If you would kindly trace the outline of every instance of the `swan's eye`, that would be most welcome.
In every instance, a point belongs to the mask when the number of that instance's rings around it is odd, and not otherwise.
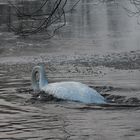
[[[39,72],[35,72],[35,78],[37,83],[39,83]]]

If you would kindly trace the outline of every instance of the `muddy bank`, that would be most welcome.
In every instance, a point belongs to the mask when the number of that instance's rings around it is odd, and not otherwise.
[[[113,53],[105,55],[92,55],[88,54],[82,55],[63,55],[59,55],[56,53],[55,55],[49,54],[48,53],[44,54],[42,53],[36,56],[27,56],[5,57],[1,57],[0,60],[0,64],[3,65],[22,65],[30,63],[33,64],[45,63],[48,65],[68,65],[87,66],[103,66],[118,69],[131,70],[138,69],[139,71],[140,67],[140,50],[136,50],[138,51],[123,52],[119,53]]]

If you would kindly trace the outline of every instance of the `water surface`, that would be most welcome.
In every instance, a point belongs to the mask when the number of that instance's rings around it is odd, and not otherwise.
[[[133,139],[138,140],[140,136],[140,124],[139,126],[140,112],[139,107],[126,107],[122,108],[114,107],[102,107],[93,105],[89,106],[79,103],[62,101],[58,102],[54,101],[46,102],[38,100],[31,100],[31,94],[29,94],[28,89],[31,88],[30,80],[30,76],[23,76],[19,78],[18,74],[4,70],[1,66],[0,71],[0,125],[0,139],[13,140],[30,140],[61,139],[84,139],[108,139],[106,140],[116,139],[114,140],[120,139],[124,140],[129,139]],[[123,89],[119,89],[109,90],[109,94],[114,92],[118,92],[121,96],[124,93],[129,93],[129,90]],[[133,93],[136,93],[140,90],[135,90],[132,88]],[[101,91],[103,87],[98,87]],[[102,92],[106,93],[105,90]]]

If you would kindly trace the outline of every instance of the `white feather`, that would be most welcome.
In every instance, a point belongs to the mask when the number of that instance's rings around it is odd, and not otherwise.
[[[67,82],[68,81],[64,82],[49,83],[48,85],[48,82],[45,76],[45,71],[43,66],[35,66],[32,72],[32,85],[34,90],[43,91],[47,94],[53,95],[53,96],[58,98],[61,99],[75,101],[86,103],[92,103],[101,104],[105,104],[106,102],[104,97],[100,95],[97,91],[91,88],[86,85],[79,82],[75,82],[71,81]],[[35,72],[39,71],[37,72],[39,72],[39,86],[35,78]]]

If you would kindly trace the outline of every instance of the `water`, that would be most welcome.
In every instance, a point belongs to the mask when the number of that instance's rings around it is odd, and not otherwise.
[[[136,100],[130,101],[129,99],[135,98],[140,99],[140,66],[139,64],[140,60],[139,43],[140,34],[139,30],[140,28],[135,17],[130,18],[124,10],[124,9],[113,3],[94,5],[94,1],[82,0],[77,7],[75,11],[67,15],[67,25],[63,28],[50,40],[46,40],[44,34],[42,35],[31,36],[24,39],[19,38],[12,33],[7,32],[7,29],[5,25],[7,18],[7,9],[6,11],[7,4],[1,3],[0,12],[0,64],[0,140],[43,140],[50,139],[87,140],[119,140],[117,139],[126,140],[139,140],[140,134],[140,107],[105,107],[89,105],[71,102],[59,101],[61,102],[53,101],[48,102],[37,100],[33,100],[31,95],[28,90],[31,86],[30,77],[33,66],[41,62],[48,64],[47,73],[49,82],[68,80],[80,81],[98,89],[100,93],[112,95],[111,100],[114,97],[121,96],[121,102],[126,103],[129,101],[129,104],[138,104]]]
[[[12,70],[4,70],[1,66],[0,71],[0,107],[0,139],[4,140],[30,140],[61,139],[84,139],[101,139],[101,140],[105,139],[109,140],[114,139],[120,139],[124,140],[129,139],[133,139],[138,140],[140,136],[140,126],[139,122],[140,116],[140,112],[139,107],[122,107],[111,107],[89,106],[82,104],[78,103],[61,101],[59,102],[54,101],[46,102],[38,100],[31,100],[31,94],[29,94],[28,89],[31,88],[30,79],[30,69],[26,77],[26,72],[22,73],[22,77],[18,77],[18,68],[13,73]],[[130,87],[127,91],[124,87],[117,90],[113,89],[103,93],[112,93],[117,91],[121,95],[122,95],[130,90],[134,93],[140,92],[137,90]],[[58,78],[59,74],[54,76],[54,80]],[[61,77],[60,81],[66,77]],[[99,86],[99,90],[100,89],[104,88]],[[81,79],[79,78],[77,73],[77,79]]]
[[[47,37],[43,35],[31,36],[25,39],[20,39],[15,35],[11,33],[4,32],[0,34],[2,43],[1,48],[7,48],[7,51],[0,53],[4,56],[8,55],[12,56],[19,55],[36,55],[39,53],[45,53],[54,55],[58,52],[58,55],[68,54],[101,54],[126,51],[139,50],[140,27],[137,23],[137,17],[129,17],[127,13],[122,6],[130,4],[129,3],[125,4],[127,0],[123,1],[118,1],[119,5],[112,3],[107,3],[95,5],[95,0],[91,1],[80,1],[74,11],[66,15],[67,21],[65,27],[60,30],[52,39],[48,40],[46,39]],[[7,5],[3,3],[0,4],[1,8],[0,14],[1,16],[0,24],[1,26],[1,30],[8,30],[4,24],[8,19],[8,12],[7,14],[8,9]],[[68,9],[70,9],[71,5],[67,5]]]

